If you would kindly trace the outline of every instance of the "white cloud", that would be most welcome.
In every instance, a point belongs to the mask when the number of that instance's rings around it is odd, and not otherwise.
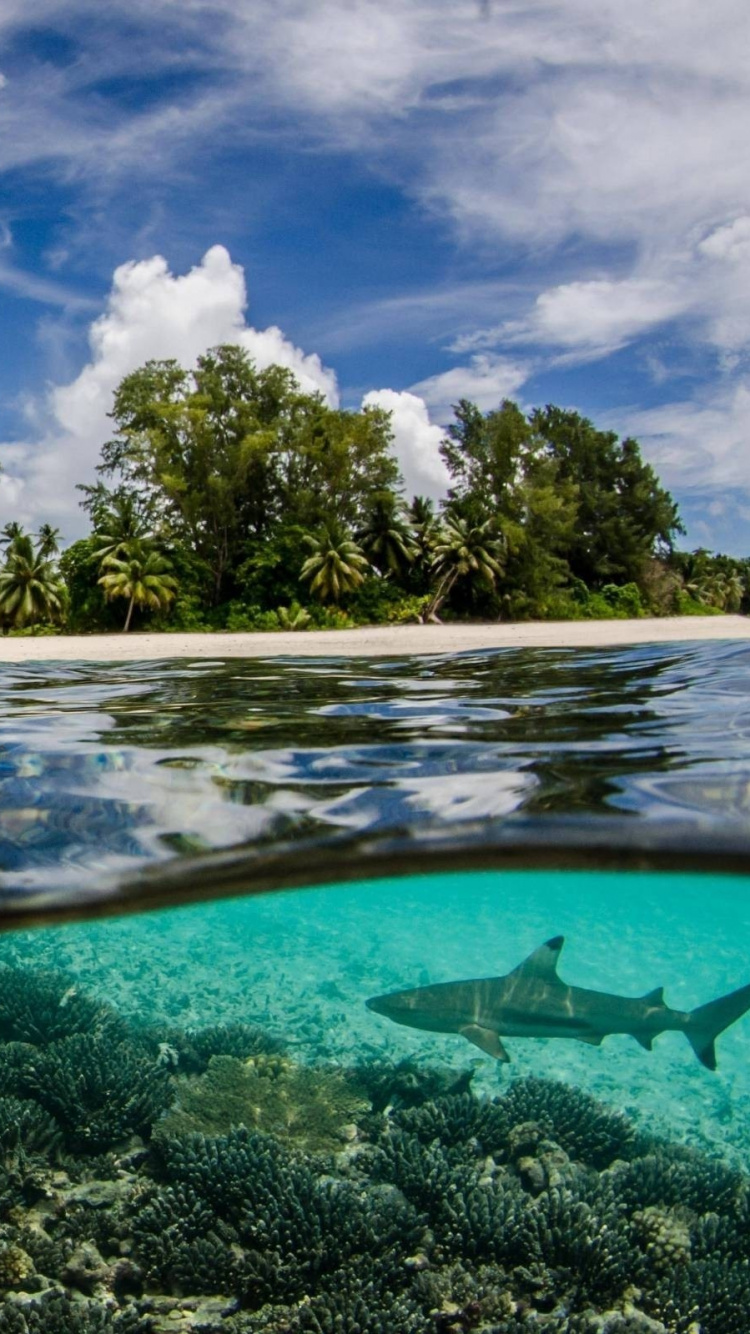
[[[305,354],[286,339],[278,327],[257,330],[245,324],[246,292],[243,272],[222,246],[214,246],[187,275],[174,276],[161,256],[117,268],[104,312],[90,328],[91,359],[72,383],[51,388],[47,398],[48,426],[39,439],[0,448],[5,471],[0,478],[0,496],[6,516],[31,524],[41,519],[57,522],[69,538],[85,526],[74,487],[78,481],[92,481],[101,446],[111,432],[108,420],[114,389],[123,377],[149,359],[174,358],[189,367],[208,348],[227,341],[242,345],[261,368],[276,363],[290,367],[305,390],[322,392],[329,402],[337,402],[336,379],[316,355]]]
[[[411,385],[411,392],[424,400],[438,421],[445,422],[451,417],[453,406],[462,398],[471,399],[484,412],[498,407],[503,398],[511,396],[528,379],[529,368],[503,357],[486,354],[478,354],[470,358],[469,365],[455,367]]]
[[[701,401],[689,399],[667,403],[649,410],[632,412],[619,422],[621,430],[638,438],[650,460],[654,462],[663,481],[668,487],[700,490],[710,487],[750,489],[750,382],[742,381],[734,384],[724,385]]]
[[[410,392],[397,392],[388,388],[368,392],[363,399],[363,407],[376,406],[391,412],[394,437],[394,449],[404,480],[406,496],[425,495],[435,500],[445,496],[449,481],[448,471],[439,453],[439,446],[444,434],[441,427],[430,422],[427,406],[423,399]]]

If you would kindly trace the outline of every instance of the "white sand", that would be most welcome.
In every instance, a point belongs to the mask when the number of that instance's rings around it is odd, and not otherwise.
[[[737,639],[750,639],[750,618],[734,615],[702,617],[682,617],[602,621],[506,623],[386,626],[330,631],[259,633],[144,633],[16,638],[0,636],[0,662],[24,663],[43,660],[112,662],[180,658],[218,660],[237,657],[338,657],[346,655],[368,657],[437,654],[507,647],[586,648],[649,643]]]

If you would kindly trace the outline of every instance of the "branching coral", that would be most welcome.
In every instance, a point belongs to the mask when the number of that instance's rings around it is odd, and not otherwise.
[[[89,1035],[75,1034],[38,1051],[25,1067],[22,1078],[25,1088],[60,1123],[70,1149],[97,1151],[117,1143],[134,1133],[147,1135],[155,1121],[171,1103],[172,1087],[168,1071],[131,1040],[113,1041],[108,1034]]]
[[[82,992],[72,977],[59,972],[1,966],[0,971],[0,1041],[29,1043],[39,1047],[74,1034],[115,1031],[123,1028],[122,1021],[110,1007]]]

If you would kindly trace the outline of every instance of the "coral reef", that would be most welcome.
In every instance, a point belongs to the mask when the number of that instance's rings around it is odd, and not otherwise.
[[[79,993],[67,976],[0,968],[0,1334],[347,1334],[746,1334],[750,1326],[750,1179],[737,1169],[697,1151],[650,1137],[625,1116],[572,1087],[535,1078],[513,1080],[499,1098],[480,1099],[470,1091],[470,1075],[380,1062],[343,1071],[292,1063],[277,1040],[246,1024],[197,1031],[139,1027]]]
[[[266,1131],[311,1151],[336,1151],[346,1140],[346,1128],[368,1109],[368,1104],[338,1072],[293,1065],[277,1056],[258,1056],[244,1062],[232,1056],[213,1056],[201,1078],[177,1080],[175,1106],[159,1125],[158,1132],[162,1137],[193,1131],[219,1135],[239,1125]]]

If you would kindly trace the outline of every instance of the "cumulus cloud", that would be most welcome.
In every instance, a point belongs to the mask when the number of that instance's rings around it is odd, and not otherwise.
[[[513,395],[528,377],[529,369],[521,364],[504,357],[480,353],[471,357],[468,365],[458,366],[425,379],[411,386],[411,392],[423,399],[439,422],[446,422],[452,415],[452,408],[462,398],[470,399],[483,411],[489,411],[497,407],[503,398]]]
[[[403,477],[407,497],[421,494],[436,500],[445,496],[449,481],[448,471],[439,453],[439,447],[444,433],[441,427],[431,422],[425,400],[413,393],[382,389],[368,392],[363,399],[363,407],[372,406],[383,408],[391,413],[394,438],[394,449]]]
[[[32,524],[39,519],[55,521],[69,537],[83,527],[74,484],[92,480],[101,445],[110,433],[107,417],[116,386],[125,375],[150,359],[174,358],[189,367],[208,348],[227,341],[243,346],[261,368],[275,363],[290,367],[305,390],[321,392],[330,403],[337,403],[336,379],[315,354],[306,354],[290,342],[277,327],[257,330],[245,324],[246,292],[243,272],[222,246],[215,246],[185,275],[174,276],[162,256],[123,265],[116,270],[104,312],[90,328],[90,360],[72,383],[50,388],[47,399],[47,427],[39,439],[0,448],[4,471],[0,479],[0,494],[7,516]]]

